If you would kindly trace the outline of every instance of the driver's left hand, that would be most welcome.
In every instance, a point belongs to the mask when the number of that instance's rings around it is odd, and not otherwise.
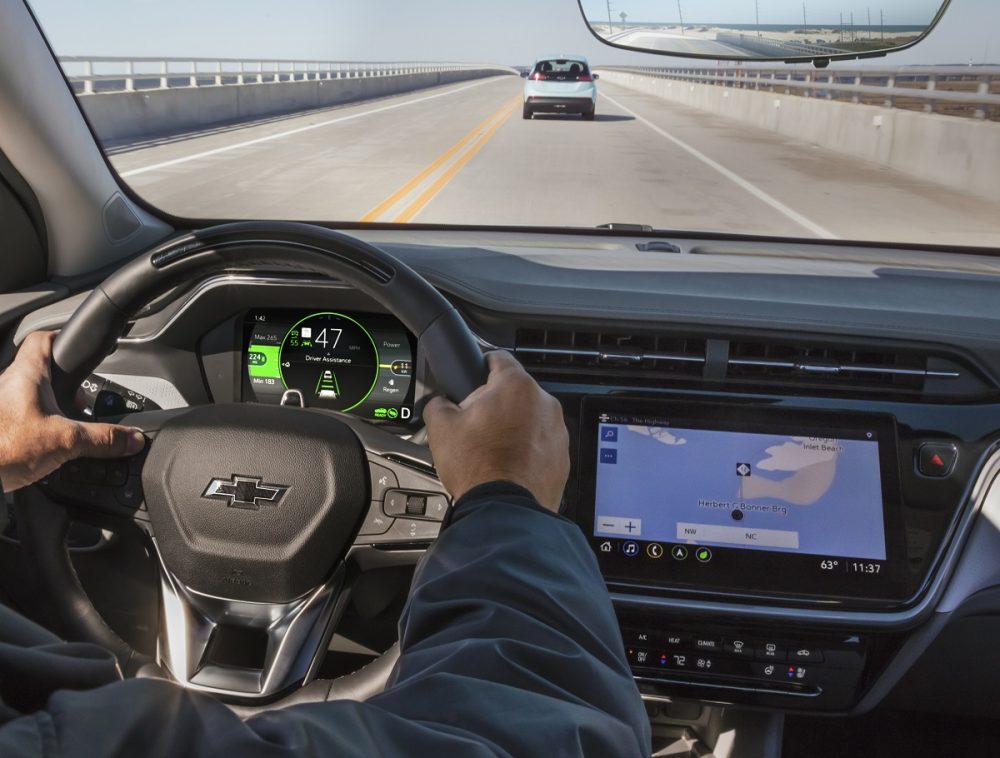
[[[97,457],[108,458],[132,455],[141,451],[145,443],[142,433],[129,427],[102,423],[83,423],[66,418],[60,411],[51,386],[50,367],[54,332],[34,332],[27,337],[10,366],[0,374],[0,486],[8,493],[37,481],[70,460],[79,457]]]

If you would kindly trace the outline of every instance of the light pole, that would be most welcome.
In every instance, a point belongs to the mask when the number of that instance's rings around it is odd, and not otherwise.
[[[682,36],[684,33],[684,25],[681,4],[681,0],[677,0],[678,12],[680,25],[680,29]]]
[[[757,36],[761,38],[761,32],[759,26],[759,0],[755,0],[755,8],[756,28]]]
[[[867,10],[868,28],[868,37],[870,41],[872,38],[872,30],[871,19],[870,6]]]
[[[880,9],[880,31],[881,39],[884,43],[885,36],[884,27],[884,9]]]
[[[802,3],[803,17],[803,33],[807,32],[806,3]]]
[[[609,30],[609,37],[613,33],[612,14],[611,4],[611,0],[606,0],[607,10],[608,14]]]

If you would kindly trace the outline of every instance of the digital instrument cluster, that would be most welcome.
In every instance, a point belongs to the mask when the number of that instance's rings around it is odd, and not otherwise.
[[[272,309],[252,311],[247,316],[245,324],[244,377],[244,400],[278,404],[288,390],[298,391],[305,407],[318,407],[345,412],[376,421],[406,423],[412,418],[415,388],[414,373],[414,338],[398,320],[388,315],[328,310],[304,311]]]

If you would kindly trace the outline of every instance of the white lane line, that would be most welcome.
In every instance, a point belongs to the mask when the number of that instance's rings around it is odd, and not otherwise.
[[[319,128],[349,121],[427,101],[448,96],[495,81],[493,76],[483,80],[451,90],[384,106],[281,132],[216,148],[126,171],[119,174],[122,179],[204,158],[237,149],[283,138]]]
[[[757,198],[818,237],[828,239],[838,239],[836,235],[786,205],[763,190],[681,140],[667,132],[652,122],[636,113],[605,93],[600,96],[693,156],[724,176]]]

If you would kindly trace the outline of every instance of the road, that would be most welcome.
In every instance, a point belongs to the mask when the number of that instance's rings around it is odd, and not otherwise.
[[[111,162],[142,196],[170,213],[189,217],[244,218],[590,227],[609,222],[644,223],[656,228],[921,243],[996,245],[1000,205],[917,180],[891,170],[600,81],[598,115],[593,123],[569,116],[520,118],[521,79],[504,76],[432,89],[233,128],[227,128],[116,150]]]
[[[656,30],[646,30],[639,28],[630,30],[614,35],[608,39],[616,44],[644,49],[649,49],[709,56],[723,56],[754,57],[754,52],[714,40],[714,31],[711,37],[693,32],[685,33]]]

